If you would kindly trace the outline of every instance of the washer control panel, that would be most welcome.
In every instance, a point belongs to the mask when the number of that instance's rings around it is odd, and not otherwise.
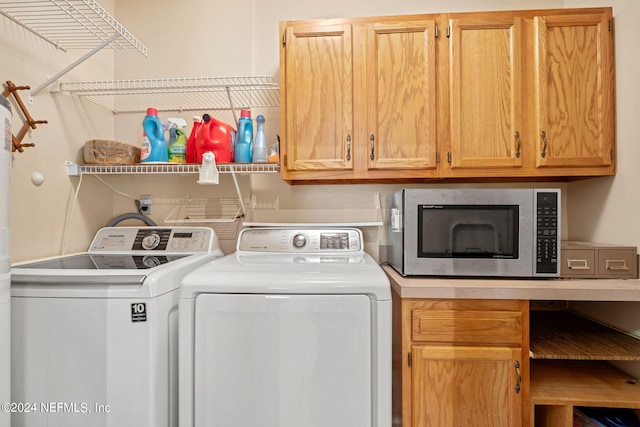
[[[238,239],[237,252],[298,252],[313,253],[336,252],[361,252],[363,248],[363,240],[361,230],[353,228],[253,228],[251,229],[243,229]]]
[[[107,227],[99,230],[90,247],[89,252],[124,252],[128,253],[140,252],[191,253],[209,252],[217,247],[217,240],[212,229],[205,227]]]

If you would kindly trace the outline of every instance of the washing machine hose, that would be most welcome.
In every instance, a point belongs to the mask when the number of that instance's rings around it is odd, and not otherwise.
[[[137,213],[125,213],[114,218],[105,226],[112,227],[125,220],[130,219],[139,219],[145,223],[149,226],[156,226],[157,224],[151,219],[144,215]]]

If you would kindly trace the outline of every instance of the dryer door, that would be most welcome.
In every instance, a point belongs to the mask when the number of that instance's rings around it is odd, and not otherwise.
[[[328,427],[371,426],[372,381],[371,302],[366,295],[241,295],[203,294],[197,297],[195,323],[195,425],[213,427]]]

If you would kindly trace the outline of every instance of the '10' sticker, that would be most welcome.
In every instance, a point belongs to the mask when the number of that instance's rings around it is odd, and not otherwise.
[[[145,322],[147,319],[146,307],[146,303],[132,303],[131,306],[131,318],[132,322]]]

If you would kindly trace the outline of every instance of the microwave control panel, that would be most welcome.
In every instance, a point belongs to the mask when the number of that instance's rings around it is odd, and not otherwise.
[[[558,266],[559,232],[558,227],[559,221],[558,196],[558,192],[546,192],[542,191],[536,193],[537,210],[536,214],[537,218],[536,227],[537,240],[536,273],[541,273],[558,274]]]

